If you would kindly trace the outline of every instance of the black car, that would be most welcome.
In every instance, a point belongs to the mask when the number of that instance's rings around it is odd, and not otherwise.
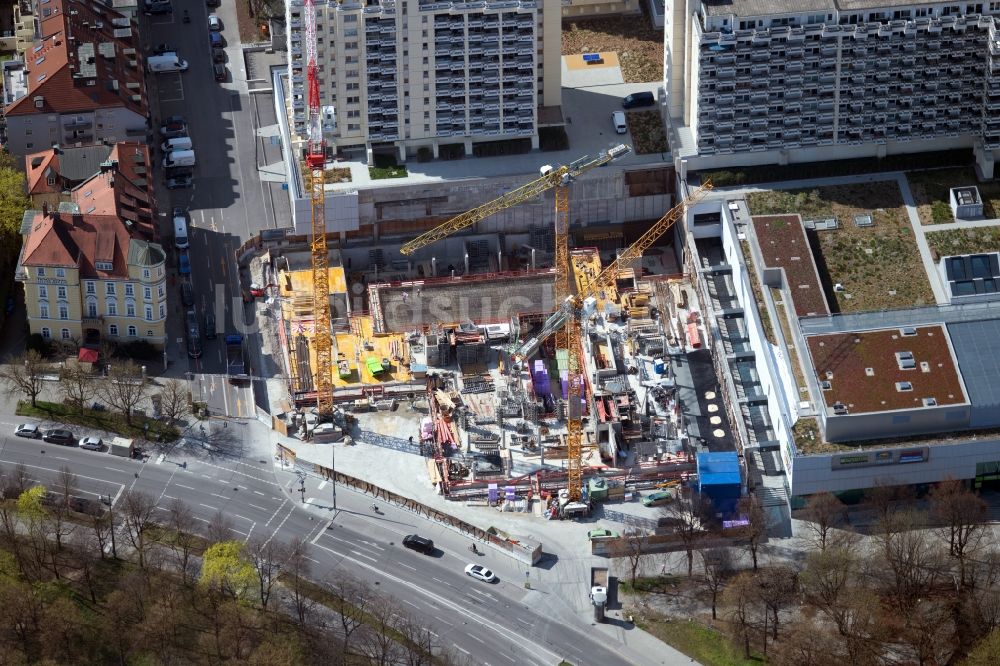
[[[424,537],[414,534],[404,536],[402,542],[405,547],[427,554],[433,553],[435,549],[433,541]]]
[[[210,311],[205,314],[204,320],[205,332],[204,331],[205,338],[211,340],[217,337],[215,314]]]
[[[182,302],[185,307],[192,307],[194,304],[194,298],[193,287],[190,282],[184,281],[181,285],[181,294]]]
[[[220,47],[213,47],[212,50],[212,59],[214,63],[225,63],[227,59],[225,50]]]
[[[178,115],[173,115],[164,119],[161,125],[160,130],[161,135],[165,138],[173,138],[187,135],[188,128],[185,117]]]
[[[67,446],[74,446],[77,442],[75,436],[71,431],[64,429],[49,429],[43,436],[43,441]]]
[[[176,52],[176,49],[172,45],[165,43],[161,43],[154,47],[152,51],[153,55],[160,55],[171,52]]]
[[[622,107],[628,109],[651,106],[655,103],[655,98],[652,92],[644,91],[646,92],[639,92],[628,95],[622,99]]]
[[[228,73],[225,65],[221,64],[214,64],[213,69],[214,73],[214,77],[217,82],[223,82],[227,81],[228,77]]]
[[[199,358],[202,354],[202,350],[197,315],[193,309],[187,311],[186,316],[187,340],[187,347],[188,355],[192,358]]]
[[[185,175],[180,175],[166,178],[166,187],[171,190],[175,189],[188,188],[193,184],[193,176],[189,174]]]

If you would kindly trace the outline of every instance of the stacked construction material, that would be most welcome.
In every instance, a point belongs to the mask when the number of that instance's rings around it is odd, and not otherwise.
[[[551,394],[550,379],[545,364],[544,360],[535,360],[532,372],[532,382],[535,394],[538,396],[546,396]]]
[[[427,355],[427,365],[435,367],[443,367],[447,366],[450,360],[450,351],[449,342],[446,336],[437,334],[427,334],[424,343]]]

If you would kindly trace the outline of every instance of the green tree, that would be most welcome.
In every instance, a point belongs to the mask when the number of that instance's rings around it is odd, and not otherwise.
[[[996,663],[997,655],[1000,654],[1000,628],[994,629],[972,649],[964,663],[964,666],[992,666]]]
[[[9,274],[9,269],[16,257],[21,245],[20,229],[24,212],[32,206],[31,201],[26,192],[25,177],[24,172],[18,168],[15,157],[5,152],[0,152],[0,265],[5,276]]]
[[[17,511],[25,518],[29,520],[40,520],[45,514],[43,502],[47,492],[44,486],[39,485],[30,488],[21,493],[17,500]]]
[[[257,582],[257,577],[253,566],[246,557],[243,544],[238,541],[225,541],[216,543],[207,549],[204,554],[200,581],[203,585],[216,589],[222,594],[238,599],[246,598]]]

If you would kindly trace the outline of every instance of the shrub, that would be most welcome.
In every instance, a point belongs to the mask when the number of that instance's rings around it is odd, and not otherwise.
[[[937,224],[954,222],[952,211],[949,204],[944,201],[935,201],[932,205],[931,214],[933,223]]]
[[[26,343],[26,351],[35,351],[42,356],[47,358],[52,356],[53,352],[53,346],[51,341],[46,340],[41,334],[33,333],[28,336]]]
[[[539,129],[539,143],[541,151],[555,151],[569,149],[569,144],[568,135],[563,127],[548,127]]]
[[[423,146],[418,149],[417,154],[417,161],[422,163],[427,162],[431,160],[433,156],[432,150],[429,147]]]
[[[143,360],[153,360],[160,356],[161,352],[149,342],[145,340],[135,340],[122,344],[118,351],[119,355],[132,359]]]

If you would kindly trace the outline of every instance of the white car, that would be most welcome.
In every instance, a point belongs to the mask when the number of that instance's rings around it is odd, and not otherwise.
[[[492,571],[482,565],[474,564],[468,564],[464,570],[467,575],[483,582],[490,583],[494,582],[496,578]]]
[[[101,437],[91,436],[90,436],[79,439],[79,447],[90,450],[99,451],[103,451],[103,443]]]
[[[29,424],[25,423],[17,426],[15,431],[15,435],[20,437],[37,439],[42,437],[42,433],[36,424]]]
[[[220,18],[215,14],[208,14],[208,26],[210,31],[222,31],[222,23]]]

